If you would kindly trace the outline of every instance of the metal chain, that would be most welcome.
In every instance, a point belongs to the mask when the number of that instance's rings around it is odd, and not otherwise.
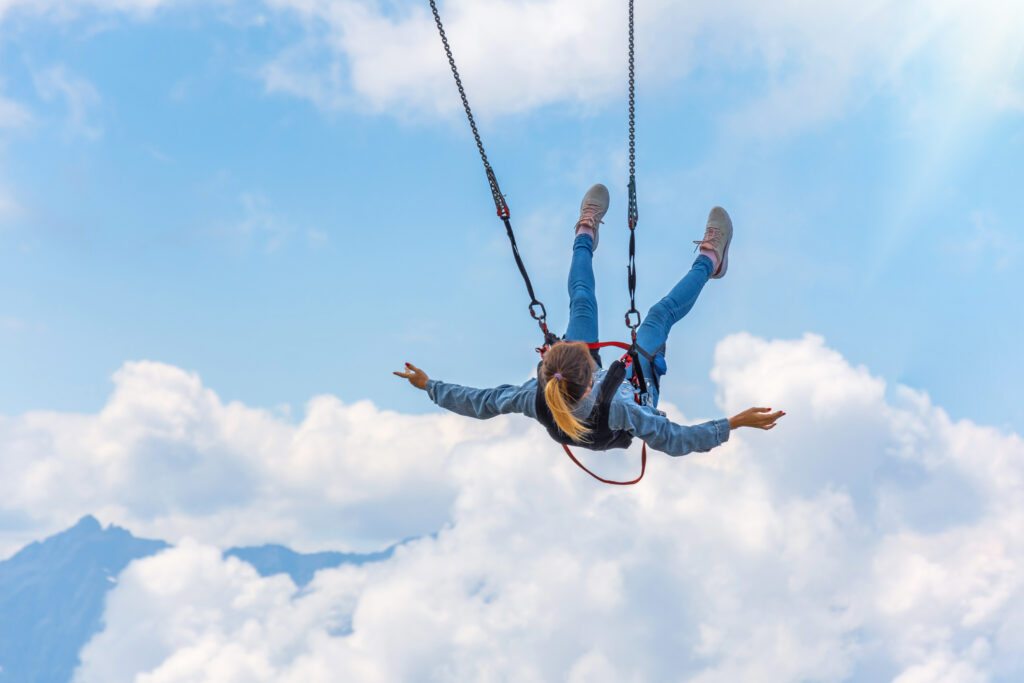
[[[634,0],[629,0],[628,66],[629,88],[628,86],[629,104],[628,108],[629,114],[629,190],[627,216],[630,229],[635,229],[638,218],[637,202],[635,184],[635,68],[634,61],[635,46],[634,39]]]
[[[634,0],[629,0],[629,36],[628,40],[629,58],[628,68],[629,78],[629,148],[630,178],[635,177],[635,75],[634,54],[635,50],[634,37]],[[630,216],[634,214],[636,208],[634,200],[634,205],[630,207]]]
[[[628,186],[628,199],[627,218],[630,231],[629,252],[627,267],[627,281],[630,298],[630,307],[625,316],[625,321],[632,334],[632,339],[635,344],[641,317],[635,303],[636,272],[635,259],[635,230],[638,220],[635,174],[635,76],[634,7],[634,0],[629,0],[628,68],[629,74],[629,156],[630,172]]]
[[[510,213],[508,207],[486,155],[458,70],[436,5],[434,0],[429,1],[435,20],[447,57],[455,81],[477,146],[483,163],[492,195],[499,217],[504,219],[509,217]]]
[[[548,348],[559,340],[557,336],[550,332],[546,324],[546,309],[536,296],[524,263],[519,252],[510,220],[510,210],[501,192],[495,175],[489,163],[452,53],[435,1],[429,0],[435,20],[449,63],[461,99],[483,164],[499,218],[503,221],[516,264],[524,281],[530,299],[529,310],[531,317],[537,321],[543,335],[544,343],[537,350],[543,355]]]

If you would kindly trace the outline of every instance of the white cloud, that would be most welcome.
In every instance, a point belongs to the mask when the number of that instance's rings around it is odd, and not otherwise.
[[[1019,111],[1024,97],[1024,51],[1018,38],[1024,30],[1024,5],[997,0],[964,3],[953,0],[873,0],[867,3],[762,3],[751,0],[697,0],[685,3],[656,0],[636,4],[637,58],[641,96],[689,87],[681,79],[697,70],[714,78],[730,74],[741,87],[727,91],[720,89],[724,118],[733,133],[775,136],[833,121],[876,97],[891,98],[903,107],[908,126],[942,128],[950,119],[969,112],[974,118],[995,111]],[[626,9],[616,0],[448,0],[439,7],[472,104],[482,117],[530,111],[549,105],[603,106],[626,97]],[[261,71],[267,90],[307,98],[324,109],[357,108],[399,116],[457,114],[460,105],[429,9],[420,3],[361,0],[263,0],[271,18],[259,12],[242,21],[234,11],[223,15],[231,24],[272,24],[274,12],[297,18],[306,28],[304,37],[282,51]],[[176,4],[166,0],[0,0],[0,21],[15,10],[60,20],[76,17],[86,9],[125,13],[144,19],[159,8]]]
[[[680,87],[679,78],[700,67],[714,73],[746,74],[746,92],[731,92],[733,129],[773,136],[836,118],[874,96],[894,97],[915,111],[969,97],[972,109],[1012,108],[1021,98],[1024,57],[1018,38],[1024,28],[1024,6],[993,0],[978,3],[878,0],[867,4],[819,3],[765,4],[748,0],[677,2],[662,0],[637,4],[638,65],[642,95]],[[515,113],[553,104],[598,105],[625,96],[626,20],[624,4],[607,0],[449,0],[439,8],[472,104],[484,115]],[[371,3],[359,1],[267,0],[272,8],[292,11],[306,23],[310,36],[282,53],[265,71],[267,89],[305,97],[326,108],[359,106],[403,116],[411,111],[450,115],[460,106],[431,14],[422,4]]]
[[[46,101],[63,100],[67,109],[65,132],[72,137],[81,137],[92,140],[99,138],[103,132],[101,127],[90,120],[92,112],[101,102],[100,94],[88,80],[72,74],[62,65],[57,65],[33,74],[35,86],[41,98]]]
[[[504,422],[474,423],[453,415],[417,417],[382,411],[365,401],[347,405],[328,395],[310,400],[303,421],[297,425],[269,411],[223,402],[193,374],[160,363],[132,361],[114,375],[115,390],[98,415],[38,412],[0,419],[0,497],[4,508],[23,511],[48,530],[61,529],[88,511],[142,535],[174,540],[188,535],[209,543],[239,544],[281,539],[305,549],[346,547],[351,543],[377,547],[398,538],[435,531],[444,522],[454,493],[448,470],[462,443],[476,439],[500,439],[511,427]]]
[[[558,680],[845,680],[956,681],[1016,679],[1024,669],[1024,440],[968,421],[953,421],[921,392],[894,386],[849,363],[817,337],[770,341],[739,333],[718,344],[713,372],[723,413],[758,404],[783,407],[789,414],[772,433],[743,430],[714,452],[674,460],[655,453],[643,484],[627,489],[600,486],[574,469],[536,426],[515,416],[480,422],[445,414],[410,417],[317,397],[297,426],[237,403],[225,405],[193,375],[156,363],[127,364],[116,376],[117,391],[99,415],[30,414],[0,422],[0,497],[6,505],[60,525],[88,510],[151,536],[201,539],[132,565],[111,594],[103,632],[84,650],[79,681]],[[261,579],[235,560],[223,560],[210,545],[281,540],[307,547],[342,543],[357,528],[368,538],[422,534],[430,528],[441,531],[401,547],[387,563],[323,571],[298,594],[286,578]],[[590,455],[590,462],[611,474],[635,468],[635,454]]]

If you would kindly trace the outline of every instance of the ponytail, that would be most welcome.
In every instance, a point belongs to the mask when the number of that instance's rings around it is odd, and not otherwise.
[[[571,412],[589,389],[594,367],[587,344],[579,342],[564,342],[556,345],[546,354],[541,370],[541,379],[545,381],[544,398],[555,422],[564,433],[576,442],[587,442],[590,430]]]

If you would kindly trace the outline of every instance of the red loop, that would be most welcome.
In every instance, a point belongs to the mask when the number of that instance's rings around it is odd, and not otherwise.
[[[607,484],[618,485],[630,485],[638,483],[644,477],[647,456],[646,443],[643,443],[641,473],[636,479],[629,481],[617,481],[605,479],[598,476],[588,469],[576,458],[567,445],[563,444],[563,448],[574,463],[597,480]],[[610,341],[608,342],[594,342],[586,343],[589,349],[594,350],[610,346],[614,346],[624,349],[628,352],[621,360],[627,367],[633,362],[630,354],[631,346],[622,342]],[[544,354],[550,347],[546,345],[536,349],[543,359]],[[639,403],[639,395],[635,393],[634,398]]]
[[[636,479],[628,481],[616,481],[603,478],[595,474],[583,465],[573,454],[567,445],[562,444],[565,451],[575,464],[600,482],[613,485],[632,485],[638,483],[643,477],[645,473],[647,454],[645,442],[642,449],[642,463],[641,472]]]
[[[610,341],[608,342],[599,342],[587,343],[588,348],[594,350],[610,346],[613,346],[621,348],[625,350],[630,350],[630,345],[623,342]]]

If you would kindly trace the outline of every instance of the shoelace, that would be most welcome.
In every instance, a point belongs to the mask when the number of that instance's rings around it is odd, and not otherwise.
[[[595,221],[596,215],[601,209],[599,205],[587,203],[589,204],[584,204],[581,210],[580,217],[577,223],[577,227],[584,225],[592,230],[596,230],[598,225],[603,224],[603,221]]]
[[[694,251],[697,251],[704,242],[709,242],[714,245],[723,238],[720,228],[708,225],[704,236],[701,240],[694,240],[693,243],[697,246]]]

